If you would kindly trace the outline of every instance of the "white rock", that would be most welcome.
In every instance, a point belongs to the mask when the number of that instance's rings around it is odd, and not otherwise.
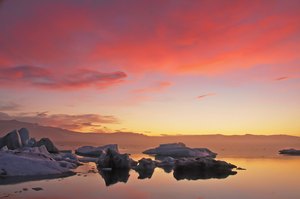
[[[4,151],[6,152],[0,151],[0,171],[2,171],[2,177],[6,177],[27,176],[38,176],[49,175],[69,173],[70,172],[69,165],[66,167],[61,166],[61,163],[50,158],[46,156],[42,153],[24,152]]]
[[[119,153],[117,144],[110,144],[108,145],[96,147],[90,146],[83,146],[75,150],[75,153],[78,155],[92,157],[97,157],[101,156],[101,155],[106,153],[107,149],[110,149],[115,151]]]
[[[215,153],[214,153],[208,149],[204,148],[190,148],[185,146],[185,144],[181,143],[173,143],[169,144],[161,144],[159,147],[152,149],[147,150],[142,153],[148,154],[161,156],[180,157],[208,157],[215,158],[217,154]]]

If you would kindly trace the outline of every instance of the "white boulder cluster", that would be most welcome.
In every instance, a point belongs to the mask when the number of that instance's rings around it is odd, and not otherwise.
[[[40,177],[44,176],[45,178],[50,177],[54,175],[58,176],[63,175],[63,176],[75,174],[72,170],[76,168],[80,164],[77,158],[74,154],[70,153],[61,153],[52,142],[49,138],[42,138],[40,141],[36,142],[34,138],[29,138],[29,133],[27,129],[23,128],[22,129],[13,131],[9,133],[0,139],[0,178],[23,177]]]
[[[170,144],[161,144],[160,146],[153,149],[149,149],[143,152],[143,153],[151,155],[162,156],[167,156],[175,158],[184,157],[199,157],[203,158],[204,157],[214,158],[218,155],[215,153],[206,148],[193,148],[185,147],[187,146],[183,143],[172,143]]]
[[[100,174],[104,179],[107,186],[120,182],[127,182],[129,176],[129,172],[132,168],[139,174],[138,179],[151,178],[156,167],[160,167],[169,173],[173,171],[173,175],[177,180],[184,179],[191,179],[224,178],[237,172],[231,170],[237,167],[236,166],[226,162],[213,159],[218,155],[206,148],[191,148],[182,143],[178,143],[162,144],[155,148],[144,151],[143,153],[155,156],[156,160],[149,158],[143,158],[137,161],[132,159],[129,154],[120,154],[117,144],[111,144],[97,147],[89,146],[81,146],[74,152],[82,157],[79,158],[70,151],[60,151],[49,138],[43,138],[38,141],[29,137],[29,131],[25,128],[12,131],[0,139],[0,178],[9,179],[13,177],[20,177],[24,179],[38,177],[39,179],[54,176],[58,177],[75,174],[73,170],[81,164],[80,162],[96,162]]]

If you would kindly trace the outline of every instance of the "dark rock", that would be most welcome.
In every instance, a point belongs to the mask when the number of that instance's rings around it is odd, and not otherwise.
[[[291,148],[293,149],[288,149],[280,150],[279,152],[280,154],[289,155],[300,155],[300,150],[298,150]]]
[[[44,145],[47,149],[49,153],[59,153],[59,151],[53,143],[49,138],[43,138],[41,139],[34,145],[38,147]]]
[[[143,158],[139,160],[137,166],[133,168],[139,173],[139,177],[138,178],[140,179],[151,178],[154,172],[156,166],[155,161],[151,160],[153,159],[147,158]]]
[[[17,149],[21,147],[22,147],[22,145],[19,134],[17,130],[15,130],[11,132],[4,136],[5,137],[0,138],[0,148],[5,147],[3,146],[7,146],[8,149],[12,150]]]
[[[44,189],[40,187],[35,187],[31,189],[35,191],[40,191]]]
[[[98,167],[103,168],[122,169],[130,169],[132,164],[132,159],[128,157],[130,156],[127,154],[121,154],[114,150],[108,149],[106,153],[101,155],[97,161]]]
[[[163,169],[166,173],[170,173],[173,169],[174,168],[176,159],[175,159],[171,157],[164,157],[161,161],[157,163],[157,167],[159,167]]]
[[[5,169],[1,169],[0,172],[0,179],[2,177],[6,177],[7,175],[7,171]]]
[[[29,131],[25,128],[21,128],[19,131],[19,135],[21,140],[22,146],[26,146],[28,145],[29,137]]]
[[[30,138],[28,141],[27,146],[30,147],[34,147],[35,146],[37,142],[36,142],[35,138]]]
[[[134,168],[137,170],[154,170],[156,166],[155,163],[156,162],[149,158],[143,158],[139,160],[137,166]]]

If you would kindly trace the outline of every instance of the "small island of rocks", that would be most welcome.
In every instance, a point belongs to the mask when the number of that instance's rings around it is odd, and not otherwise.
[[[23,181],[29,180],[70,176],[75,174],[74,169],[86,162],[94,162],[97,166],[99,173],[103,178],[107,186],[120,182],[127,182],[130,170],[137,171],[139,179],[147,179],[151,178],[156,168],[162,168],[165,172],[169,173],[173,171],[173,176],[178,180],[186,179],[190,180],[214,178],[224,178],[237,172],[232,170],[237,168],[235,165],[215,159],[217,154],[206,148],[192,148],[188,147],[183,143],[176,143],[162,144],[155,148],[144,151],[143,154],[153,155],[155,158],[144,157],[139,160],[132,159],[129,154],[120,152],[117,144],[110,144],[96,147],[92,146],[83,146],[76,149],[74,155],[71,150],[67,151],[60,151],[49,138],[43,138],[37,141],[29,136],[29,131],[25,128],[10,132],[0,139],[0,178],[5,179],[2,183],[10,181],[14,182],[15,179]]]
[[[284,149],[279,151],[279,154],[288,155],[300,156],[300,150],[297,150],[292,148],[290,149]]]

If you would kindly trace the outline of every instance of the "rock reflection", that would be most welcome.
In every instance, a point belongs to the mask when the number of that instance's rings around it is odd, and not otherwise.
[[[238,172],[234,171],[227,171],[209,170],[190,169],[189,170],[181,169],[176,169],[175,167],[173,174],[174,178],[177,180],[185,180],[183,179],[190,180],[209,179],[215,178],[219,179],[223,179],[226,178],[231,175],[234,175]]]
[[[129,174],[129,169],[121,169],[103,170],[99,169],[99,172],[103,179],[104,179],[106,186],[109,186],[115,184],[119,182],[127,183],[128,180],[130,175]]]
[[[159,168],[164,169],[162,170],[166,173],[171,173],[172,172],[174,167],[172,166],[164,166]]]
[[[139,174],[138,179],[146,179],[146,178],[150,179],[152,176],[154,172],[154,169],[150,170],[137,170],[136,172]]]

